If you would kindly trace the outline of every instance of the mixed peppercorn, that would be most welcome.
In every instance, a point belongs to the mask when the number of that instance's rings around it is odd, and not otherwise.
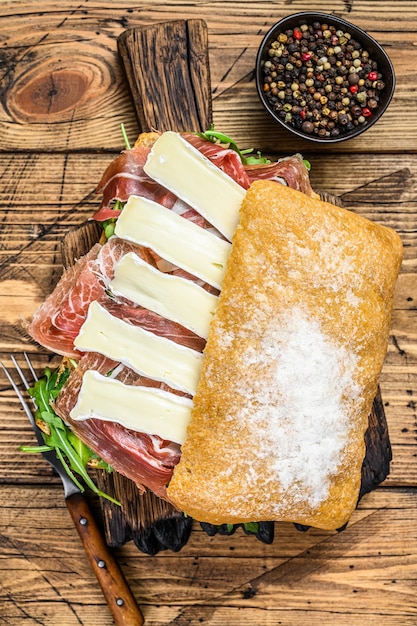
[[[376,61],[372,59],[368,51],[347,32],[332,25],[315,22],[311,25],[305,24],[278,34],[276,38],[270,45],[262,64],[263,80],[263,90],[272,110],[283,122],[308,135],[316,135],[321,138],[334,138],[352,131],[364,124],[374,115],[378,107],[380,95],[385,86]]]

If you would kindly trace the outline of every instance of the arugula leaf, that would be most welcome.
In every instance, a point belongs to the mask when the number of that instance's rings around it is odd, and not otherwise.
[[[79,439],[53,410],[53,404],[61,389],[70,375],[73,365],[69,362],[54,370],[46,367],[43,377],[39,378],[28,391],[29,395],[34,399],[37,409],[35,415],[36,421],[41,431],[45,444],[44,446],[21,446],[21,450],[29,453],[33,453],[54,450],[67,473],[83,492],[86,484],[94,493],[116,504],[121,505],[118,501],[98,488],[86,470],[88,465],[101,468],[111,473],[112,468],[98,457],[90,448]]]
[[[244,165],[263,164],[269,164],[271,161],[261,155],[260,151],[256,151],[256,156],[253,155],[253,148],[241,150],[239,148],[234,140],[225,134],[214,130],[214,125],[211,125],[211,128],[202,133],[195,133],[201,138],[209,141],[215,144],[223,144],[238,153]]]
[[[257,522],[248,522],[250,523],[245,523],[244,526],[245,530],[248,532],[256,534],[258,532],[259,528],[259,523]]]
[[[126,150],[130,150],[131,148],[131,147],[124,124],[122,122],[121,124],[121,130],[123,138],[125,144]]]
[[[107,241],[114,233],[117,218],[110,218],[102,222],[102,226]],[[122,210],[127,203],[116,199],[112,207],[111,206],[112,210]]]

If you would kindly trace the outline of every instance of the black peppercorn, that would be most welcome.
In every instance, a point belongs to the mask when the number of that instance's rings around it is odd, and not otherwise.
[[[308,134],[312,134],[314,131],[314,127],[313,123],[309,121],[305,121],[302,125],[302,131]]]
[[[359,83],[360,77],[358,73],[356,72],[351,72],[348,77],[348,81],[350,85],[355,85]]]
[[[350,108],[350,111],[353,117],[357,118],[358,117],[362,114],[362,109],[360,106],[356,105],[355,105]]]

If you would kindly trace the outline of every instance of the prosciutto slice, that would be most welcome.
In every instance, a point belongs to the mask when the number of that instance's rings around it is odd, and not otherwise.
[[[177,199],[173,194],[147,176],[143,168],[151,148],[145,145],[139,145],[131,149],[123,151],[117,158],[112,161],[105,171],[96,191],[102,194],[102,201],[98,211],[93,215],[93,219],[100,221],[118,217],[121,211],[115,210],[111,207],[115,200],[126,202],[131,195],[139,195],[153,200],[168,208],[172,208]]]
[[[92,301],[97,300],[105,306],[110,300],[106,291],[109,281],[113,278],[115,263],[125,254],[133,250],[147,261],[152,263],[152,256],[144,249],[121,239],[113,238],[102,246],[97,244],[84,256],[79,259],[75,265],[65,271],[54,290],[35,313],[27,329],[31,337],[41,345],[58,354],[79,359],[80,353],[74,350],[73,343],[86,317],[89,305]]]
[[[309,172],[302,158],[299,154],[290,157],[286,157],[274,162],[267,164],[244,165],[236,151],[205,140],[191,133],[182,133],[182,136],[201,152],[212,162],[230,176],[244,188],[248,189],[252,182],[259,179],[275,180],[280,183],[285,184],[304,193],[309,196],[315,196],[310,184]]]
[[[209,160],[232,178],[245,189],[248,189],[250,185],[250,180],[245,170],[245,167],[236,151],[211,142],[203,139],[192,133],[182,133],[182,137],[190,143],[209,159]]]
[[[203,349],[204,341],[180,325],[170,321],[152,312],[121,298],[115,299],[108,295],[107,288],[114,275],[116,262],[129,252],[133,252],[156,268],[157,262],[153,253],[147,249],[118,238],[112,238],[101,247],[98,243],[72,267],[65,271],[55,289],[36,312],[28,328],[29,335],[40,344],[55,353],[78,359],[81,353],[74,348],[74,342],[86,318],[89,306],[92,301],[98,301],[113,315],[137,325],[199,351]],[[171,273],[179,273],[175,270]]]
[[[290,187],[302,192],[311,197],[317,196],[311,187],[308,170],[301,156],[297,154],[293,156],[283,158],[277,161],[269,164],[249,165],[245,166],[246,173],[251,183],[258,179],[271,180],[275,180],[278,182],[284,182]]]
[[[102,355],[95,353],[89,353],[82,357],[60,394],[55,404],[55,412],[70,426],[74,433],[116,470],[134,481],[142,490],[144,485],[166,500],[165,485],[169,482],[174,468],[180,457],[180,449],[179,445],[156,436],[130,430],[119,424],[92,418],[87,420],[79,421],[70,419],[70,412],[75,405],[81,387],[83,374],[89,369],[93,369],[104,375],[115,372],[113,377],[127,384],[159,387],[168,390],[167,386],[138,375],[133,371]]]
[[[175,209],[174,205],[178,202],[175,195],[156,183],[144,172],[143,167],[151,148],[149,144],[138,145],[131,149],[124,151],[110,163],[97,187],[97,193],[102,193],[102,201],[98,210],[93,216],[95,220],[102,221],[119,216],[121,210],[114,210],[113,205],[116,200],[124,202],[132,195],[140,195],[154,200],[166,207]],[[278,160],[269,164],[244,165],[236,151],[206,140],[192,133],[185,132],[180,134],[213,163],[231,177],[246,190],[254,180],[261,179],[276,180],[302,192],[310,196],[315,195],[311,187],[308,171],[300,155],[296,155]],[[189,209],[196,220],[201,218],[195,211]]]

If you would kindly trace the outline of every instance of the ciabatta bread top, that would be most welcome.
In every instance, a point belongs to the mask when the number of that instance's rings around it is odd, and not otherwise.
[[[216,313],[211,324],[200,381],[181,459],[168,489],[168,496],[179,508],[196,519],[217,524],[269,520],[283,520],[328,529],[340,528],[349,518],[356,505],[365,450],[364,435],[387,346],[394,288],[401,261],[401,242],[395,231],[271,181],[257,181],[251,186],[244,201]]]

